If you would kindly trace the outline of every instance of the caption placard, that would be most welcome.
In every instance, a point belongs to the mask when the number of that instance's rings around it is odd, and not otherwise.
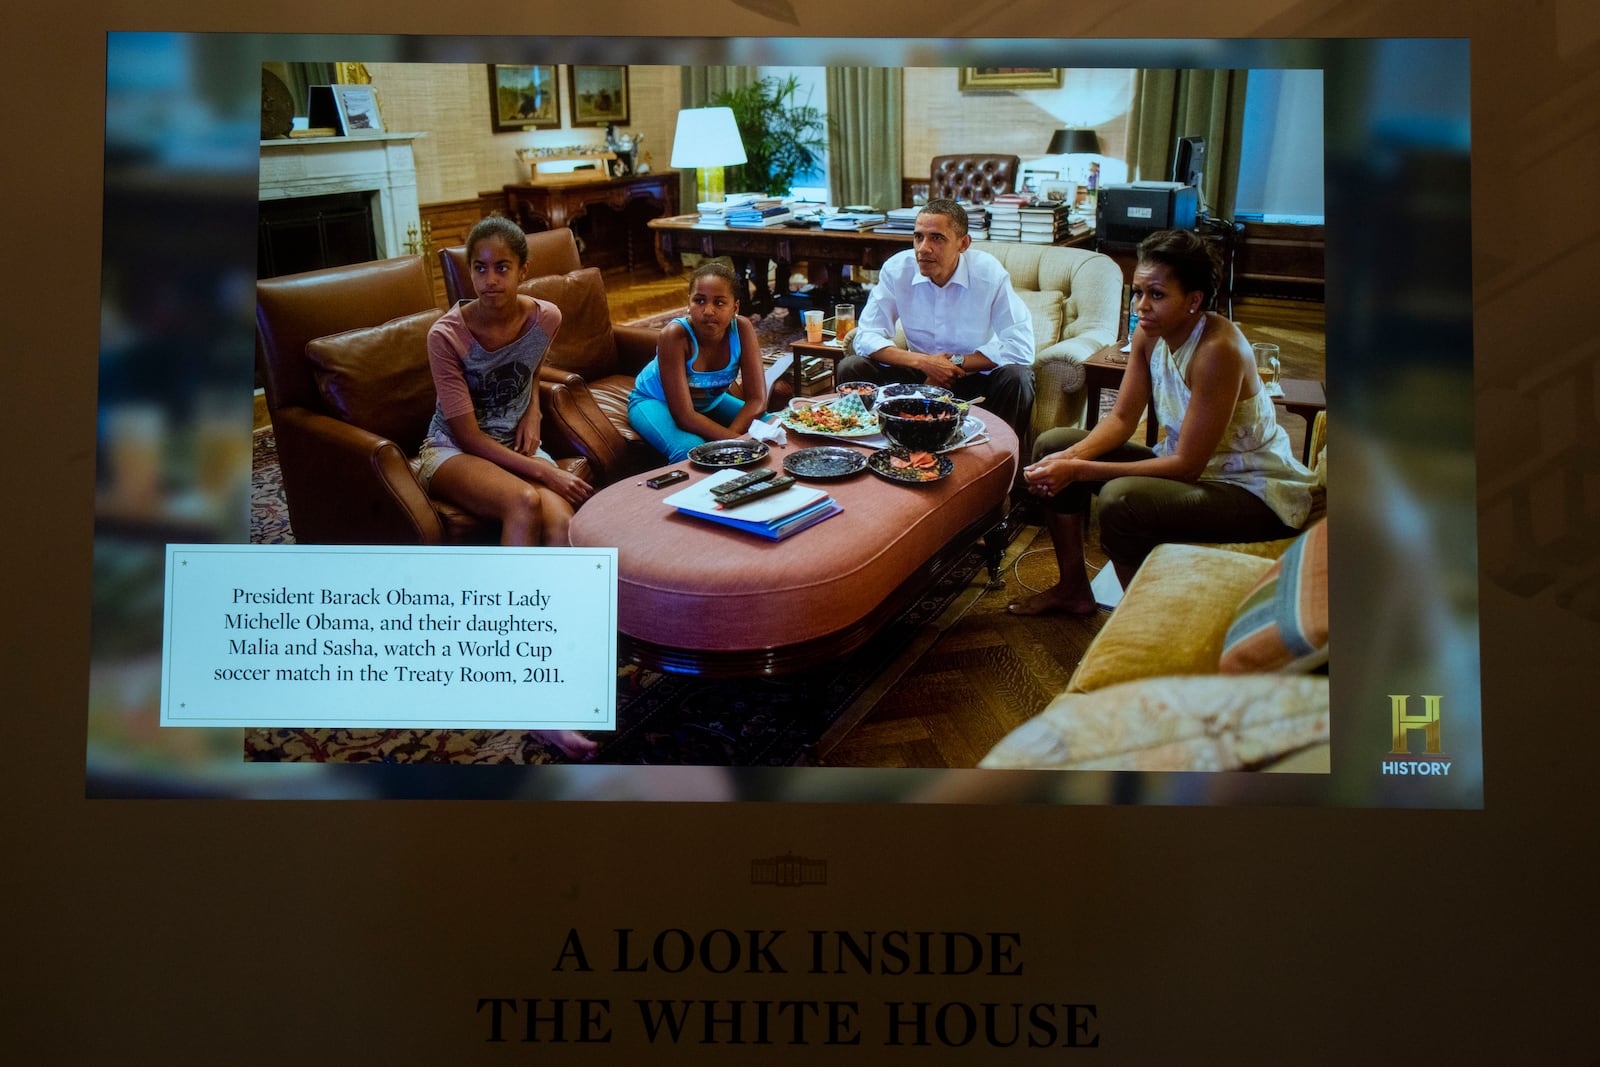
[[[262,545],[169,545],[167,550],[161,710],[162,726],[235,726],[538,729],[610,729],[615,727],[617,555],[614,549],[400,548]]]

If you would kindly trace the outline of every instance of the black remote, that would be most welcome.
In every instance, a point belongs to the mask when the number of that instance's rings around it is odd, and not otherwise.
[[[783,490],[794,484],[795,480],[792,476],[784,474],[767,481],[757,483],[731,493],[717,497],[717,503],[724,508],[734,507]]]
[[[686,479],[689,475],[681,469],[675,469],[646,480],[645,484],[652,489],[658,489]]]
[[[776,477],[778,471],[772,468],[762,468],[744,474],[712,487],[711,491],[714,496],[722,497]]]

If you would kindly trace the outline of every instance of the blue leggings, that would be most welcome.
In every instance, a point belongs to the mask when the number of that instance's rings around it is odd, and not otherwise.
[[[642,438],[666,457],[669,464],[687,459],[688,452],[693,448],[706,443],[706,439],[680,428],[675,422],[666,402],[649,397],[636,395],[630,399],[628,414],[629,421]],[[725,426],[730,425],[745,404],[742,399],[725,392],[707,408],[700,413]]]

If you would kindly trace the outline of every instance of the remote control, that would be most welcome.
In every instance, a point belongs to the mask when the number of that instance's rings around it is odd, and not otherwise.
[[[731,508],[783,490],[794,484],[795,480],[792,476],[784,474],[767,481],[748,486],[733,493],[719,496],[716,501],[722,508]]]
[[[721,497],[774,478],[778,472],[771,468],[763,468],[744,474],[712,487],[711,491],[714,496]]]

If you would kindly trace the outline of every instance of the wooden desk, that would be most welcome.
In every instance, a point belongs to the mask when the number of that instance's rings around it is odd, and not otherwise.
[[[849,265],[878,269],[891,255],[911,247],[910,233],[882,233],[875,231],[828,231],[817,228],[775,227],[759,229],[701,226],[696,215],[653,219],[648,224],[655,236],[657,258],[665,264],[685,252],[732,258],[740,274],[750,280],[753,313],[763,316],[779,303],[778,297],[788,293],[788,265],[800,261],[827,264],[831,267]],[[839,271],[830,269],[825,299],[816,306],[829,306],[840,301],[838,289]],[[776,295],[768,285],[765,266],[767,260],[778,262],[778,289]]]
[[[1105,389],[1116,389],[1120,387],[1128,356],[1120,352],[1120,343],[1106,346],[1084,362],[1086,399],[1085,428],[1091,429],[1098,423],[1101,393]],[[1302,462],[1310,465],[1311,425],[1316,413],[1326,409],[1326,395],[1323,383],[1304,379],[1282,378],[1280,382],[1284,395],[1271,398],[1274,404],[1305,420],[1305,430],[1302,452]],[[1153,394],[1146,410],[1146,445],[1156,444],[1157,429]]]
[[[584,264],[598,267],[625,264],[631,271],[636,265],[650,233],[637,220],[648,211],[652,219],[676,214],[678,208],[679,172],[670,170],[665,172],[563,184],[512,183],[503,187],[510,217],[529,233],[568,226],[582,239]],[[674,268],[657,250],[657,262],[665,274]],[[590,209],[598,205],[609,210],[590,215]],[[636,204],[645,205],[635,211],[629,209]]]

